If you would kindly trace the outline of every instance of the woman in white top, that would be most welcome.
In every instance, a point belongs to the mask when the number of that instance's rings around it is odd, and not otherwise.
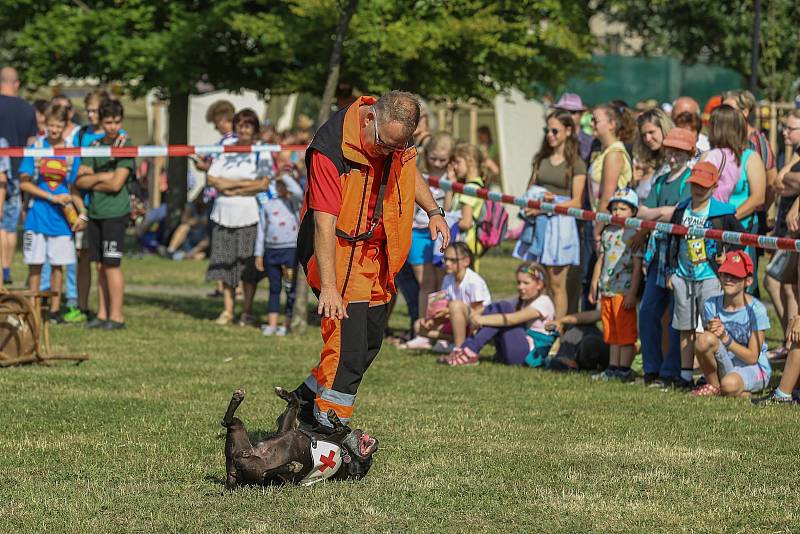
[[[254,252],[259,214],[258,204],[255,195],[267,189],[272,166],[272,157],[267,153],[224,153],[215,159],[208,171],[207,183],[219,192],[211,214],[212,226],[210,261],[206,277],[208,281],[221,280],[223,284],[224,310],[216,320],[218,324],[226,325],[232,323],[234,312],[234,291],[239,282],[244,282],[244,311],[239,323],[254,324],[258,322],[250,313],[258,275],[254,265]],[[236,145],[252,145],[259,133],[259,119],[255,112],[247,108],[238,112],[232,120],[237,139]]]

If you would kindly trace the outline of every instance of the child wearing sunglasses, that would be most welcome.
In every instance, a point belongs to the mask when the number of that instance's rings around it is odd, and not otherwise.
[[[478,365],[478,356],[482,348],[492,342],[496,345],[495,359],[509,365],[522,365],[533,346],[533,339],[526,334],[529,329],[546,335],[545,324],[555,319],[555,311],[548,280],[548,274],[544,267],[536,263],[526,262],[517,267],[516,276],[518,294],[516,298],[491,303],[479,311],[474,309],[470,315],[470,325],[474,334],[469,337],[448,356],[439,361],[450,366]]]

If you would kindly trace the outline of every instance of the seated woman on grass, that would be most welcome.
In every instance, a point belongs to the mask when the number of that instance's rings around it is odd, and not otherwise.
[[[759,300],[745,293],[746,289],[753,281],[753,263],[746,251],[733,251],[727,253],[719,271],[723,293],[706,301],[704,307],[705,331],[696,335],[695,352],[707,383],[694,389],[693,396],[740,396],[763,389],[768,385],[772,369],[766,354],[765,333],[770,326],[766,308]]]
[[[486,281],[472,269],[473,255],[467,244],[463,242],[454,242],[445,250],[443,258],[445,273],[440,293],[429,296],[429,304],[433,297],[440,297],[441,305],[427,311],[425,318],[418,321],[418,333],[416,337],[399,348],[423,350],[428,349],[448,353],[452,350],[452,345],[447,341],[453,341],[456,346],[460,346],[465,340],[469,332],[469,319],[471,313],[480,313],[492,300]],[[431,340],[438,340],[436,346],[432,346]]]
[[[496,348],[496,360],[509,365],[523,365],[525,358],[533,348],[533,339],[525,333],[529,329],[548,335],[544,324],[555,319],[554,303],[551,299],[547,273],[544,267],[536,263],[526,263],[519,266],[516,273],[518,297],[489,304],[481,310],[473,309],[470,316],[470,321],[474,334],[452,351],[450,355],[442,358],[439,362],[452,366],[474,365],[478,363],[478,355],[484,346],[493,341]]]

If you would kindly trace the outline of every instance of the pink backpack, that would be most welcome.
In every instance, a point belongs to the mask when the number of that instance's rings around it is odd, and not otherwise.
[[[496,246],[501,243],[506,234],[507,230],[509,217],[502,203],[487,199],[484,204],[483,210],[483,214],[477,227],[476,235],[477,239],[483,247],[483,254],[489,249]]]

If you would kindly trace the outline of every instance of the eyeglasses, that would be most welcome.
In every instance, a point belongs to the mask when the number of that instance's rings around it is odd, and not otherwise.
[[[798,130],[800,130],[800,127],[784,127],[784,131],[791,132]]]
[[[386,143],[380,138],[379,129],[378,116],[374,106],[371,107],[373,114],[374,118],[375,138],[375,145],[384,148],[393,152],[401,152],[406,150],[406,146],[400,147],[395,146]]]
[[[560,132],[560,130],[553,128],[548,129],[546,126],[543,130],[543,131],[546,136],[549,132],[550,133],[554,136],[557,136]]]

